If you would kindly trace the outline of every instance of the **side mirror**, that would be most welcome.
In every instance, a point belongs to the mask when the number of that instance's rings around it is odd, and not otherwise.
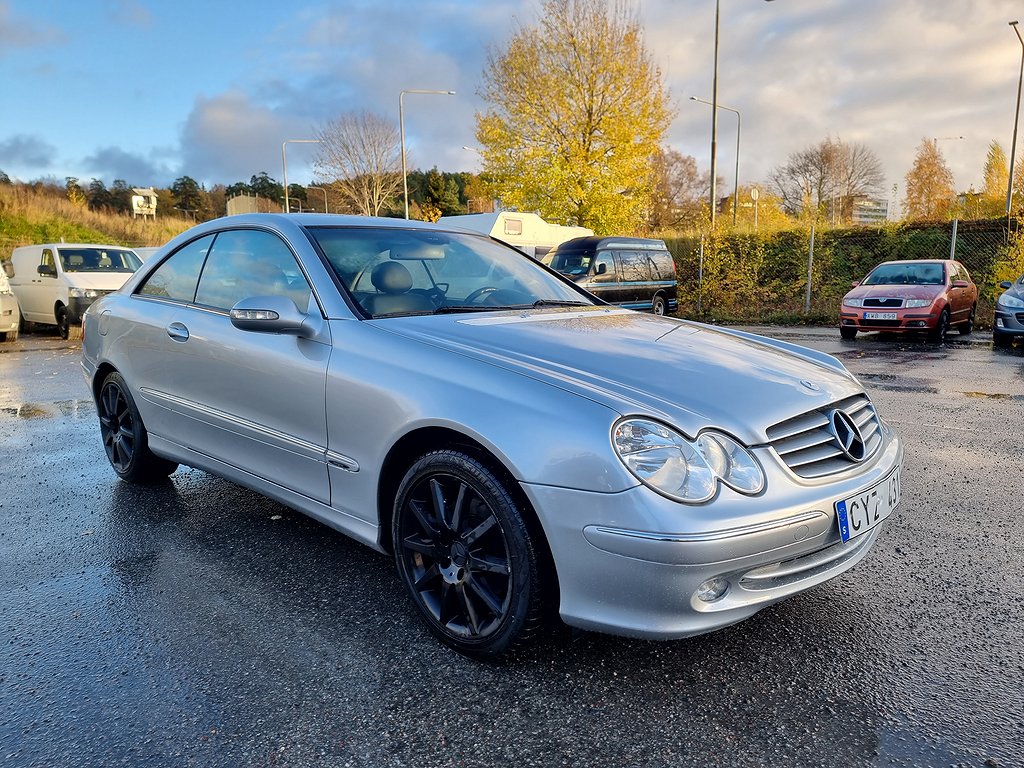
[[[291,299],[281,296],[255,296],[243,299],[234,305],[229,314],[232,325],[241,330],[247,331],[293,335],[306,337],[315,335],[315,328],[311,326],[309,316],[299,310]]]
[[[854,288],[858,287],[860,285],[860,281],[852,281],[851,283],[851,287]]]
[[[952,288],[965,288],[969,287],[969,282],[962,280],[955,280],[952,284]]]
[[[1012,286],[1012,282],[1008,281],[1003,281],[999,283],[999,287],[1005,290],[1010,289]]]
[[[40,264],[37,268],[37,274],[45,276],[56,277],[56,269],[54,265],[46,264]]]

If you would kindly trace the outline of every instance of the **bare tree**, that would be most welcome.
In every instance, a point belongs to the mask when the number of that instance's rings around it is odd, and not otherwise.
[[[886,182],[881,162],[871,149],[860,143],[848,143],[829,137],[816,145],[790,155],[786,163],[772,171],[769,180],[771,186],[782,200],[785,210],[792,215],[803,215],[815,218],[821,215],[830,215],[837,224],[851,219],[854,203],[859,199],[878,194]]]
[[[402,187],[401,168],[401,148],[399,130],[395,124],[376,114],[364,112],[344,114],[317,129],[314,134],[320,143],[314,166],[318,182],[337,191],[350,211],[364,215],[379,215],[397,196]]]
[[[695,225],[706,208],[705,202],[710,188],[710,176],[708,172],[701,173],[694,158],[669,148],[659,150],[655,157],[653,169],[653,184],[649,220],[650,227],[655,230]]]

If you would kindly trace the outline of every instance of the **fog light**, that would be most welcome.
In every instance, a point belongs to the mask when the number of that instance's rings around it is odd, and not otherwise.
[[[996,327],[1001,328],[1005,327],[1004,322],[1002,318],[996,318]]]
[[[703,582],[696,591],[697,598],[706,603],[711,603],[719,600],[725,596],[729,588],[729,584],[727,580],[716,577]]]

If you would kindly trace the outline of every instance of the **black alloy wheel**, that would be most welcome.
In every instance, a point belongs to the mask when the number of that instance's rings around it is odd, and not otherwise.
[[[929,334],[929,340],[939,342],[943,341],[949,329],[950,319],[950,313],[948,307],[944,307],[942,311],[936,326]]]
[[[157,457],[149,451],[146,431],[123,377],[119,373],[111,372],[104,380],[97,403],[102,441],[110,464],[119,477],[130,482],[150,482],[165,478],[178,467],[176,463]]]
[[[524,644],[541,624],[540,578],[532,539],[514,498],[495,474],[485,465],[460,451],[442,450],[425,455],[409,469],[399,488],[392,522],[395,562],[407,590],[434,636],[459,652],[475,657],[496,657]]]

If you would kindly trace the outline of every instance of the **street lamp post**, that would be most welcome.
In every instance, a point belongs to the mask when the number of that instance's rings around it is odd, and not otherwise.
[[[1006,211],[1008,222],[1008,233],[1012,202],[1014,175],[1015,153],[1019,119],[1022,85],[1024,85],[1024,40],[1018,27],[1018,20],[1009,23],[1013,28],[1021,44],[1022,50],[1022,55],[1016,102],[1013,134],[1011,144],[1011,149],[1006,207]]]
[[[715,22],[713,68],[712,99],[712,122],[711,143],[710,178],[711,225],[713,229],[715,223],[717,204],[716,171],[717,173],[716,156],[717,122],[718,102],[718,64],[719,52],[720,0],[716,0],[715,7]],[[765,2],[772,2],[772,0],[765,0]]]
[[[321,143],[316,139],[291,139],[282,142],[282,163],[284,194],[284,209],[286,213],[290,213],[287,174],[286,151],[286,145],[290,143]]]
[[[738,194],[738,178],[740,151],[741,123],[741,116],[739,110],[719,104],[715,105],[711,102],[691,95],[690,100],[709,105],[711,105],[716,108],[732,112],[736,115],[737,119],[736,156],[734,182],[733,228],[735,228],[737,224]]]
[[[406,93],[413,94],[448,95],[455,95],[455,91],[447,90],[411,89],[400,90],[399,105],[401,149],[404,203],[405,211],[405,219],[409,220],[409,209],[405,145],[404,122],[404,113],[403,98]]]
[[[323,194],[324,198],[324,213],[329,213],[328,208],[327,191],[325,187],[308,186],[307,189],[316,189],[320,190]]]

